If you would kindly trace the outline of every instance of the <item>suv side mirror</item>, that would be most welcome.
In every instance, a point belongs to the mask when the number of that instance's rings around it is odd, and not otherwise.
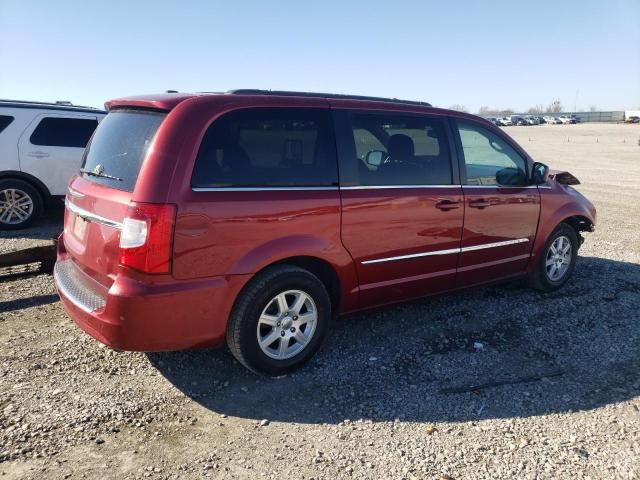
[[[365,160],[368,165],[377,166],[381,165],[387,153],[380,150],[373,150],[368,152],[367,152]]]
[[[543,163],[535,162],[532,169],[532,185],[541,185],[546,183],[548,179],[549,175],[549,167]]]

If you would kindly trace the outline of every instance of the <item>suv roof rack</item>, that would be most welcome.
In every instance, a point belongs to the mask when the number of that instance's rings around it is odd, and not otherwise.
[[[103,110],[93,107],[76,105],[69,101],[44,102],[40,101],[14,100],[9,99],[0,99],[0,106],[5,106],[29,108],[49,108],[63,110],[92,111],[99,112],[103,112]]]
[[[393,103],[397,103],[417,105],[431,107],[430,103],[418,101],[405,100],[394,98],[366,96],[343,94],[320,93],[312,92],[285,91],[253,89],[236,89],[225,92],[228,94],[245,95],[262,95],[285,96],[313,97],[318,98],[327,98],[353,100],[372,101]]]

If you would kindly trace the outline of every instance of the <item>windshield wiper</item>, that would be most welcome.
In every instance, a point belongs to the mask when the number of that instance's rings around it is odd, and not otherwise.
[[[119,181],[123,181],[123,179],[122,178],[106,174],[102,172],[96,172],[92,170],[82,168],[81,167],[80,172],[90,176],[100,177],[114,180]]]

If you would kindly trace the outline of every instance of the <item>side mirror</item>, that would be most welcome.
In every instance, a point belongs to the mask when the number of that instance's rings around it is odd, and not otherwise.
[[[372,150],[367,153],[365,159],[366,163],[373,166],[377,166],[381,165],[387,154],[380,150]]]
[[[548,179],[549,175],[549,167],[543,163],[535,162],[532,169],[532,185],[541,185],[546,183]]]

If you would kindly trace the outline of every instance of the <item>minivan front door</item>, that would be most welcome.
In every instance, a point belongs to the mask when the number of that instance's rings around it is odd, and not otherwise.
[[[359,113],[334,110],[340,156],[342,216],[342,241],[355,262],[359,278],[361,306],[368,307],[423,296],[448,290],[454,288],[463,221],[463,201],[462,188],[454,180],[446,123],[439,118],[390,112]]]
[[[465,205],[465,215],[458,271],[458,286],[468,286],[524,273],[527,266],[536,233],[540,209],[540,199],[537,187],[528,185],[527,162],[508,141],[489,129],[474,122],[458,121],[457,128],[461,161],[461,173]]]

